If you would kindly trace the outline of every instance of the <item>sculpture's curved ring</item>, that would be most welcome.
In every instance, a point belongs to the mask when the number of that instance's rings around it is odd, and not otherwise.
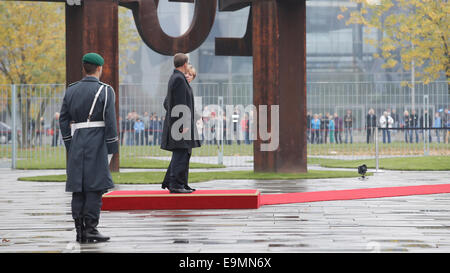
[[[152,49],[157,52],[164,55],[173,55],[178,52],[186,53],[191,52],[200,46],[206,39],[213,25],[215,17],[217,0],[196,0],[193,18],[190,27],[183,35],[176,37],[167,35],[162,29],[158,18],[157,11],[159,0],[120,0],[120,5],[132,9],[136,25],[139,33],[144,42]],[[187,0],[185,2],[193,2]],[[182,2],[179,0],[176,2]]]

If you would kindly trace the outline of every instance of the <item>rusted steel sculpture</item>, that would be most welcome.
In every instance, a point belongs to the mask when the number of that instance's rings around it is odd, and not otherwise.
[[[250,5],[249,18],[245,35],[241,38],[216,38],[216,55],[253,56],[253,102],[254,106],[263,105],[268,105],[268,116],[270,116],[270,105],[279,105],[279,147],[274,151],[260,151],[262,141],[259,137],[254,143],[254,170],[262,172],[307,172],[306,101],[306,8],[304,0],[219,0],[219,11],[234,11]],[[268,128],[272,128],[269,123]]]
[[[255,106],[268,105],[268,117],[272,105],[279,105],[279,147],[273,151],[261,151],[260,147],[262,143],[260,136],[254,143],[254,170],[262,172],[306,172],[306,15],[305,0],[218,0],[220,11],[233,11],[251,6],[245,35],[241,38],[216,38],[216,55],[239,56],[253,56],[253,100]],[[151,48],[160,54],[173,55],[178,52],[188,53],[199,47],[207,37],[213,25],[217,4],[215,0],[168,0],[174,2],[186,2],[195,4],[193,20],[187,32],[178,37],[169,36],[161,28],[157,14],[158,0],[24,0],[31,1],[66,2],[66,24],[67,84],[82,78],[81,57],[85,52],[96,51],[105,57],[105,68],[102,79],[113,86],[116,91],[116,112],[119,113],[118,52],[118,4],[132,10],[137,28],[144,42]],[[113,171],[119,171],[119,156],[115,155],[110,166]],[[268,129],[272,127],[269,120]]]
[[[215,38],[215,55],[232,56],[252,56],[252,25],[253,23],[252,8],[250,7],[249,15],[247,25],[246,32],[242,38]],[[251,0],[219,0],[219,11],[235,11],[251,5]]]

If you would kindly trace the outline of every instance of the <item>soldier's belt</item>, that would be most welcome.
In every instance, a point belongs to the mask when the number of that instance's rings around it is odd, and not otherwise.
[[[91,122],[87,122],[75,123],[71,124],[71,129],[72,135],[73,137],[73,133],[74,135],[75,130],[79,129],[88,128],[101,127],[105,127],[105,122],[103,121],[93,121]]]

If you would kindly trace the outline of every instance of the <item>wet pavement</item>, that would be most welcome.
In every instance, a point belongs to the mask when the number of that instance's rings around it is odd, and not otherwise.
[[[99,229],[103,234],[111,236],[110,242],[81,245],[75,242],[75,233],[70,211],[71,194],[64,192],[65,183],[18,182],[17,177],[65,173],[60,170],[31,171],[0,169],[0,252],[156,252],[160,253],[183,252],[380,252],[450,252],[450,194],[423,195],[356,200],[334,201],[265,206],[255,210],[179,210],[102,212]],[[263,193],[297,192],[395,186],[440,184],[449,182],[450,172],[411,172],[385,171],[363,180],[357,178],[272,181],[238,180],[233,181],[221,180],[191,184],[196,189],[258,189]],[[116,185],[117,190],[145,190],[160,189],[160,185]]]

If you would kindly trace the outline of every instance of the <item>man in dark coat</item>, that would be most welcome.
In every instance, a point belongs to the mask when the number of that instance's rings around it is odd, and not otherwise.
[[[417,115],[415,110],[413,109],[412,108],[409,118],[409,127],[412,128],[417,128],[419,124],[419,120],[418,115]],[[410,143],[413,143],[413,130],[414,132],[417,144],[419,141],[418,130],[414,129],[411,129],[410,132]]]
[[[369,109],[368,113],[366,116],[366,126],[367,134],[366,141],[368,145],[370,143],[368,142],[373,142],[374,135],[375,133],[375,129],[377,125],[377,122],[375,113],[373,109]]]
[[[428,140],[431,144],[432,140],[432,136],[431,136],[429,128],[431,128],[433,123],[433,120],[431,115],[428,115],[428,110],[425,110],[423,115],[420,116],[420,126],[425,130],[422,130],[422,132],[424,140],[426,139],[426,135],[428,135],[429,140]]]
[[[66,192],[72,192],[72,216],[74,220],[77,233],[77,241],[81,242],[90,241],[106,241],[110,238],[100,234],[96,228],[99,222],[102,194],[114,186],[109,169],[108,156],[118,152],[118,145],[117,126],[115,110],[115,94],[112,87],[99,81],[104,61],[102,57],[95,53],[87,53],[83,58],[83,67],[87,76],[80,81],[72,84],[67,88],[60,113],[60,126],[67,153],[67,173]]]
[[[174,56],[174,64],[175,68],[173,73],[169,80],[167,95],[164,101],[164,108],[167,110],[164,122],[161,143],[161,149],[172,151],[172,158],[162,185],[163,189],[168,188],[171,193],[190,193],[195,190],[188,186],[188,178],[189,162],[193,148],[200,147],[200,143],[196,126],[195,117],[194,98],[193,93],[185,76],[188,71],[188,58],[186,54],[179,53]]]

